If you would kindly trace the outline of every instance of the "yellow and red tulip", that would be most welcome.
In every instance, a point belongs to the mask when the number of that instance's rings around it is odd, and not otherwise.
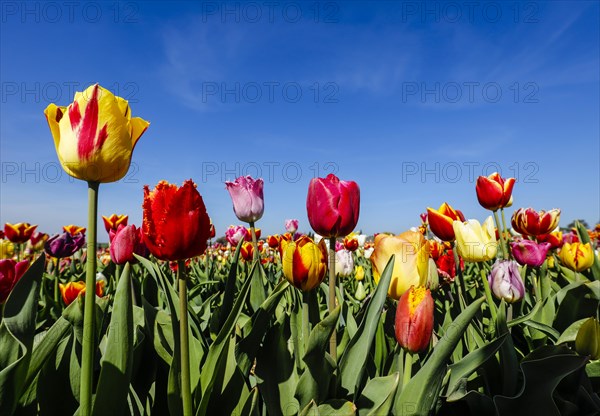
[[[359,242],[356,234],[355,233],[351,233],[351,234],[345,237],[343,241],[344,248],[349,251],[355,251],[359,246]]]
[[[137,117],[131,118],[131,111],[127,100],[113,95],[110,91],[96,84],[89,87],[84,91],[76,93],[73,102],[67,107],[60,107],[52,103],[45,110],[45,115],[53,137],[57,155],[64,170],[70,175],[78,179],[93,182],[113,182],[122,178],[128,171],[135,145],[148,126],[149,122]]]
[[[252,261],[254,253],[254,247],[252,243],[248,242],[244,241],[246,242],[243,242],[241,247],[240,250],[240,254],[245,261]]]
[[[494,211],[509,206],[511,203],[512,192],[515,182],[515,178],[509,178],[505,179],[501,177],[499,173],[495,172],[488,176],[479,176],[476,183],[476,192],[478,200],[481,206],[489,210]]]
[[[425,350],[428,346],[432,335],[434,320],[434,303],[429,289],[422,286],[411,286],[401,297],[398,303],[395,319],[395,336],[400,346],[412,353],[417,353]]]
[[[4,233],[6,238],[13,243],[25,243],[30,239],[38,225],[32,225],[28,223],[17,223],[15,224],[5,223],[4,229]]]
[[[86,286],[84,281],[79,281],[75,282],[70,282],[66,284],[59,284],[59,286],[63,301],[67,307],[72,302],[80,295],[85,293],[85,286]],[[96,295],[100,297],[103,296],[104,290],[105,280],[96,280]]]
[[[427,218],[431,232],[443,241],[455,241],[455,235],[453,227],[453,221],[457,220],[461,221],[465,220],[464,216],[461,211],[455,209],[445,202],[437,210],[427,207]]]
[[[408,290],[410,286],[424,286],[427,281],[430,251],[428,242],[421,233],[411,231],[407,231],[396,236],[385,234],[378,234],[375,238],[375,248],[370,257],[373,268],[373,278],[377,284],[391,256],[395,253],[395,261],[390,284],[388,291],[388,295],[395,299],[399,299]]]
[[[593,265],[595,257],[594,251],[590,243],[572,242],[574,243],[564,243],[564,244],[559,253],[559,257],[564,265],[573,271],[580,272],[587,269]]]
[[[327,269],[327,249],[323,239],[319,244],[315,244],[313,240],[307,236],[303,236],[295,241],[290,241],[282,240],[282,257],[283,271],[284,275],[289,282],[297,288],[303,291],[310,291],[319,285],[324,279]]]
[[[121,215],[113,214],[108,217],[102,215],[102,217],[107,234],[112,230],[117,231],[120,225],[126,226],[128,223],[128,215]]]
[[[86,229],[86,228],[71,224],[72,225],[63,226],[63,231],[67,232],[68,233],[72,236],[74,236],[80,233],[85,235]]]
[[[549,233],[557,227],[560,219],[560,209],[554,209],[547,211],[542,210],[538,212],[532,208],[519,208],[513,215],[511,221],[512,227],[518,232],[524,235],[533,236],[544,235]]]

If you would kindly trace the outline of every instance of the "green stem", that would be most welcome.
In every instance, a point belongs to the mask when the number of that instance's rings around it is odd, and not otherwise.
[[[54,272],[55,276],[54,287],[54,301],[57,306],[58,307],[60,299],[59,294],[59,286],[60,270],[59,265],[60,259],[56,258],[56,266]]]
[[[250,226],[251,234],[254,250],[253,256],[253,260],[254,260],[258,259],[259,255],[257,240],[254,222],[250,222],[249,224]]]
[[[88,216],[87,239],[86,280],[86,287],[84,307],[84,321],[80,388],[80,415],[87,416],[91,415],[92,403],[93,369],[95,345],[95,333],[94,328],[96,270],[97,219],[98,195],[99,183],[93,182],[88,182]]]
[[[503,231],[508,232],[508,229],[505,216],[504,209],[505,208],[501,208],[501,214],[503,227]]]
[[[458,255],[456,243],[452,241],[452,248],[455,264],[455,275],[458,282],[457,286],[459,298],[459,302],[462,311],[466,306],[466,299],[465,297],[467,292],[465,285],[464,278],[460,264],[460,259]]]
[[[413,354],[406,350],[404,352],[405,356],[405,360],[404,364],[403,373],[402,386],[405,387],[408,383],[410,380],[412,376],[412,367],[413,359],[412,355]]]
[[[309,306],[309,302],[310,296],[312,291],[302,291],[302,300],[303,304],[302,305],[303,309],[302,313],[303,325],[303,335],[304,353],[306,353],[308,346],[308,342],[310,334]]]
[[[336,292],[335,257],[335,252],[336,238],[332,236],[329,240],[330,245],[329,250],[328,266],[329,270],[329,313],[332,313],[336,306]],[[334,330],[332,335],[330,339],[330,354],[334,361],[337,362],[337,346],[336,331]]]
[[[188,320],[187,297],[187,284],[185,266],[185,261],[178,259],[177,276],[179,287],[180,313],[180,345],[181,367],[181,388],[183,407],[183,416],[192,416],[192,401],[190,375],[189,344]]]
[[[484,268],[480,268],[480,275],[483,283],[484,289],[485,294],[489,309],[490,309],[491,318],[492,322],[490,323],[490,327],[493,327],[495,324],[497,315],[496,306],[493,299],[489,285],[488,278],[487,280],[487,275]]]
[[[497,209],[496,211],[493,211],[494,221],[495,219],[496,228],[498,229],[500,238],[503,255],[503,257],[506,261],[509,257],[509,254],[507,248],[506,242],[504,236],[504,234],[500,225],[499,217],[497,213]]]

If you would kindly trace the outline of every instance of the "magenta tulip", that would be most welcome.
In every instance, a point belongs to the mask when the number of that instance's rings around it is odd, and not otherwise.
[[[287,219],[285,222],[285,227],[286,231],[292,234],[294,234],[297,230],[298,229],[299,221],[296,219]]]
[[[17,262],[11,259],[0,260],[0,304],[3,304],[6,300],[16,284],[28,268],[29,262],[25,260]]]
[[[254,223],[262,217],[264,211],[263,182],[263,178],[254,179],[250,176],[241,176],[233,182],[228,181],[224,182],[233,202],[233,209],[238,219],[248,223]]]
[[[325,178],[314,178],[310,181],[306,205],[307,207],[308,218],[311,226],[315,232],[326,238],[345,236],[351,233],[355,228],[359,218],[360,200],[360,191],[358,185],[353,181],[345,181],[341,180],[331,173]]]
[[[519,264],[537,267],[541,266],[545,260],[547,252],[551,248],[551,244],[547,242],[537,243],[531,240],[523,240],[510,243],[511,247],[511,251],[515,259]]]
[[[235,226],[231,225],[225,232],[225,236],[227,240],[232,246],[236,247],[240,240],[248,240],[249,233],[247,228],[239,225]]]
[[[138,228],[134,225],[119,225],[117,232],[111,229],[109,233],[110,243],[110,255],[113,262],[120,265],[124,264],[128,262],[133,263],[137,261],[134,254],[144,257],[149,256],[149,251],[143,241],[143,236],[142,229]]]

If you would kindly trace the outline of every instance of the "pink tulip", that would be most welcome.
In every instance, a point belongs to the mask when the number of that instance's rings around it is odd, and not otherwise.
[[[244,222],[253,223],[261,218],[264,212],[263,179],[261,178],[255,180],[250,176],[241,176],[233,182],[228,181],[224,182],[233,202],[233,209],[238,219]]]
[[[358,185],[353,181],[345,181],[341,180],[331,173],[325,178],[314,178],[310,181],[306,204],[309,222],[315,232],[326,238],[349,235],[355,228],[359,218],[360,200],[360,191]]]
[[[240,240],[247,240],[250,234],[246,227],[240,225],[236,226],[231,225],[225,232],[225,236],[227,240],[232,246],[236,247]]]
[[[511,247],[511,251],[516,261],[520,264],[534,267],[538,267],[542,265],[546,258],[546,255],[552,244],[545,242],[539,243],[525,239],[520,241],[510,243]]]
[[[299,220],[295,219],[287,219],[285,222],[285,227],[286,231],[292,234],[293,234],[297,231],[299,223]]]
[[[122,265],[128,262],[135,263],[137,260],[134,255],[135,254],[146,258],[149,254],[149,251],[143,241],[143,236],[142,229],[138,228],[134,225],[119,225],[117,232],[111,229],[109,233],[110,243],[110,253],[112,261],[116,264]]]

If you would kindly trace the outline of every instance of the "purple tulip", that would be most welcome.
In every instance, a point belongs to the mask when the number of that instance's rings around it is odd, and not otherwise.
[[[546,242],[538,243],[525,239],[517,242],[511,242],[511,251],[515,259],[519,264],[537,267],[541,266],[545,260],[547,253],[551,246],[551,244]]]
[[[142,229],[138,228],[134,225],[129,225],[125,226],[120,224],[117,231],[110,230],[109,234],[110,242],[110,254],[113,262],[120,265],[129,262],[134,264],[137,260],[134,255],[135,254],[144,257],[149,256],[149,251],[143,241],[143,236]]]
[[[489,284],[492,291],[497,298],[502,299],[509,303],[513,303],[522,299],[525,293],[525,290],[523,282],[519,272],[518,264],[512,260],[497,260],[493,265],[491,273],[488,277]]]
[[[255,180],[250,176],[241,176],[233,182],[228,181],[224,182],[233,202],[233,209],[238,219],[248,223],[253,223],[261,218],[264,212],[263,179],[261,178]]]
[[[70,257],[80,249],[82,248],[85,243],[85,235],[82,233],[78,233],[73,236],[67,232],[55,235],[46,241],[44,248],[45,252],[51,257],[60,258]]]
[[[297,231],[299,223],[299,220],[295,219],[287,219],[285,222],[285,227],[286,231],[292,234],[293,234]]]

